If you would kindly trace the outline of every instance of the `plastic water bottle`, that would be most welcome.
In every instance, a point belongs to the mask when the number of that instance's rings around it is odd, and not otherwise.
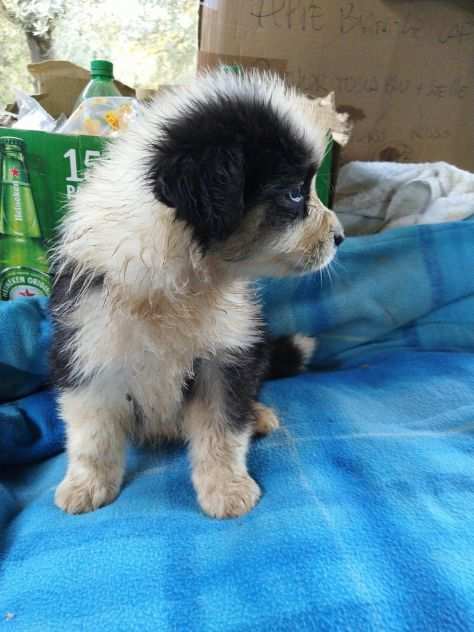
[[[112,62],[105,60],[100,60],[96,59],[91,61],[90,70],[91,79],[79,96],[75,104],[74,110],[87,98],[96,97],[118,97],[122,96],[114,81],[113,72],[113,66]]]

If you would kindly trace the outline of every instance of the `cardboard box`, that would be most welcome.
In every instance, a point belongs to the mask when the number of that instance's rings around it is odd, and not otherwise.
[[[64,207],[66,202],[84,179],[84,172],[101,154],[108,139],[94,136],[72,136],[33,131],[0,128],[0,137],[14,137],[23,139],[26,145],[25,158],[34,200],[43,238],[48,241],[53,234],[54,229],[64,213]]]
[[[255,66],[276,71],[309,95],[321,96],[335,90],[339,109],[350,113],[355,126],[351,140],[342,153],[342,160],[447,161],[465,169],[474,170],[474,5],[471,0],[298,0],[204,0],[201,11],[199,67],[207,67],[222,63]]]

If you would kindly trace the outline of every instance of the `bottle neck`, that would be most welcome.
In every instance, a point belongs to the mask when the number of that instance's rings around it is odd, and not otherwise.
[[[107,81],[114,81],[114,80],[113,76],[101,74],[91,74],[91,79],[92,81],[96,80]]]
[[[8,149],[0,150],[0,156],[4,159],[11,159],[18,160],[22,162],[24,161],[22,152],[19,151],[15,149],[6,148]]]

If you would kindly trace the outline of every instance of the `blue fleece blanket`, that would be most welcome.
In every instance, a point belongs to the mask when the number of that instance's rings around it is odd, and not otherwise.
[[[474,223],[462,223],[397,230],[369,238],[350,239],[344,244],[332,282],[317,275],[303,280],[265,283],[262,289],[274,333],[301,331],[318,335],[321,344],[313,359],[313,373],[266,384],[261,398],[279,411],[284,426],[270,437],[255,441],[249,454],[249,468],[265,490],[256,510],[241,519],[216,522],[200,514],[192,488],[183,447],[129,451],[126,484],[117,502],[92,514],[70,517],[53,506],[53,489],[63,476],[66,463],[63,454],[26,467],[11,464],[55,452],[63,434],[45,391],[5,404],[23,424],[15,438],[11,433],[5,406],[0,406],[0,446],[7,444],[0,476],[0,627],[17,632],[96,630],[130,631],[307,630],[449,630],[474,630],[474,464]],[[24,371],[25,382],[12,378],[22,398],[29,379],[33,391],[47,384],[42,346],[26,337],[8,359],[15,371]],[[42,304],[10,305],[9,319],[29,320],[35,331],[48,331]],[[4,361],[5,326],[2,310],[0,362]],[[22,346],[32,362],[21,365]],[[36,431],[37,424],[47,422],[48,432]],[[11,379],[2,366],[1,380]]]

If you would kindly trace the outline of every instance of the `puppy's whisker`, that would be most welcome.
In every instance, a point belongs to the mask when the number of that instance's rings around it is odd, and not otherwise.
[[[340,281],[340,272],[339,272],[334,264],[334,259],[333,262],[331,264],[331,271],[334,276],[335,281],[338,282]]]
[[[322,291],[323,285],[323,273],[322,268],[319,268],[318,273],[319,271],[320,283],[320,287]]]
[[[333,273],[334,271],[330,263],[327,267],[327,271],[330,283],[330,286],[334,286],[334,282]]]
[[[348,271],[347,272],[347,267],[342,263],[338,257],[336,257],[333,261],[332,263],[335,270],[340,274],[347,275]]]
[[[323,270],[323,274],[326,275],[328,281],[328,285],[331,285],[331,278],[329,274],[329,266],[324,266]]]

